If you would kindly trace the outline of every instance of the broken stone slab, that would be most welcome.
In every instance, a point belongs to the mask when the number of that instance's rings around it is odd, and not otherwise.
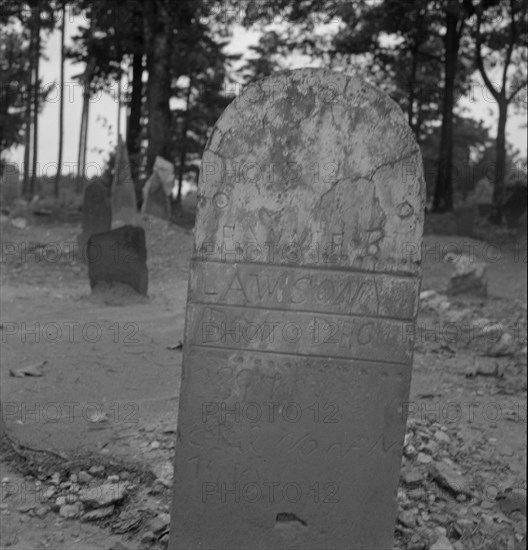
[[[455,495],[462,494],[470,497],[472,493],[470,486],[466,478],[456,471],[454,467],[443,461],[440,462],[433,462],[429,468],[429,473],[434,480],[441,486],[448,490]]]
[[[82,514],[80,518],[82,522],[83,521],[87,522],[92,521],[96,521],[110,516],[114,513],[115,507],[114,505],[110,505],[92,510]]]
[[[147,254],[145,232],[143,228],[130,225],[126,225],[106,232],[92,235],[88,241],[87,250],[90,284],[93,289],[99,282],[114,283],[122,283],[128,285],[142,295],[147,295],[148,287],[148,271],[146,263]]]
[[[129,485],[126,481],[122,483],[105,483],[98,485],[84,488],[80,495],[80,500],[89,507],[96,508],[106,507],[122,500],[126,496]]]
[[[486,269],[486,264],[479,261],[473,261],[468,256],[460,255],[454,263],[455,272],[450,279],[447,291],[448,295],[453,296],[463,294],[479,297],[487,297],[488,289],[488,285]]]

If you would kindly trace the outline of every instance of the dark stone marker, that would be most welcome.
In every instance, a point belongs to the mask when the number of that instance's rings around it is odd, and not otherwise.
[[[224,112],[215,127],[202,158],[194,251],[189,285],[175,463],[170,549],[322,549],[387,550],[392,548],[398,484],[412,365],[414,324],[417,311],[421,274],[419,253],[423,228],[424,194],[421,154],[400,108],[383,93],[357,79],[323,70],[306,69],[279,74],[250,86]]]
[[[110,230],[111,224],[111,210],[110,201],[104,186],[96,182],[88,185],[85,190],[84,194],[83,205],[82,232],[78,238],[78,242],[81,248],[83,260],[87,257],[85,249],[87,242],[92,235]]]
[[[126,225],[113,230],[92,235],[88,241],[87,250],[90,284],[93,289],[98,282],[118,282],[128,284],[142,295],[146,295],[148,290],[148,272],[146,264],[146,240],[143,228],[134,226]]]
[[[16,164],[14,163],[5,163],[4,171],[0,180],[0,195],[2,206],[8,205],[19,199],[21,195],[21,184],[20,173]]]

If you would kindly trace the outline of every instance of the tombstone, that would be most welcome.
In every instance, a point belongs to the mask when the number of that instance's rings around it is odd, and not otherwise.
[[[130,163],[126,146],[121,137],[119,135],[116,157],[113,182],[111,192],[112,222],[112,228],[116,228],[125,225],[138,225],[138,216],[135,190],[131,172]]]
[[[171,209],[169,197],[171,195],[174,184],[174,169],[172,164],[161,157],[157,156],[153,169],[153,173],[146,183],[143,189],[143,198],[142,213],[149,214],[166,220],[170,218]]]
[[[528,224],[527,215],[527,210],[525,209],[523,213],[519,219],[517,229],[517,246],[520,247],[526,248],[527,244],[527,228]]]
[[[407,254],[421,249],[425,199],[421,154],[400,108],[385,94],[358,79],[325,70],[304,69],[278,74],[250,86],[227,108],[215,126],[203,156],[198,191],[199,200],[186,317],[169,549],[305,549],[392,549],[398,483],[412,364],[414,323],[417,313],[421,272],[418,254]]]
[[[148,272],[146,264],[146,242],[144,228],[126,225],[116,229],[93,235],[89,238],[87,246],[87,253],[90,283],[92,290],[99,282],[116,283],[124,283],[135,289],[139,294],[146,295],[148,290]]]
[[[14,163],[6,163],[1,180],[1,192],[2,206],[10,204],[21,198],[21,186],[20,173],[16,164]]]
[[[474,195],[475,201],[478,206],[479,216],[482,218],[487,219],[491,213],[492,209],[493,191],[493,186],[488,178],[481,178],[477,183],[474,190]]]
[[[86,260],[86,253],[85,248],[89,238],[94,234],[108,231],[111,227],[111,208],[105,187],[96,181],[87,186],[84,193],[83,204],[82,231],[77,240],[82,251],[81,257]]]
[[[503,211],[507,227],[510,229],[517,230],[520,222],[521,222],[521,218],[527,207],[527,197],[528,191],[525,183],[521,182],[516,182],[516,184],[509,192],[508,197],[503,206]]]

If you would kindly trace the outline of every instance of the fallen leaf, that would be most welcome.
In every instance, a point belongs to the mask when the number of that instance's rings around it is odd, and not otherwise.
[[[36,377],[40,377],[44,375],[42,369],[47,363],[46,359],[42,362],[15,370],[10,369],[9,372],[10,376],[15,377],[23,377],[27,376]]]
[[[182,341],[179,341],[177,344],[168,346],[167,347],[168,350],[181,350],[183,347],[183,345]]]

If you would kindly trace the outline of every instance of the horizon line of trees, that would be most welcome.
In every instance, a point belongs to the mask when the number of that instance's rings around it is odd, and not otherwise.
[[[292,54],[301,54],[314,63],[337,70],[354,71],[387,92],[402,107],[423,154],[428,190],[435,213],[453,210],[457,192],[465,197],[475,183],[470,176],[460,177],[460,167],[473,164],[474,169],[493,166],[493,206],[490,220],[501,224],[507,178],[518,159],[505,134],[510,113],[526,111],[527,60],[527,0],[393,0],[326,2],[318,0],[277,0],[260,5],[251,1],[219,0],[108,0],[104,3],[85,0],[32,0],[24,2],[4,2],[0,15],[1,76],[0,145],[2,152],[15,145],[24,145],[23,193],[30,198],[36,191],[39,114],[51,88],[44,89],[40,73],[43,40],[54,30],[61,33],[59,139],[54,194],[59,195],[64,142],[64,66],[67,59],[84,67],[75,77],[83,91],[82,115],[79,128],[77,188],[81,191],[86,167],[90,100],[97,93],[108,92],[126,76],[129,83],[118,104],[126,110],[126,141],[138,200],[158,154],[174,163],[180,201],[183,179],[197,176],[201,154],[214,123],[231,99],[226,92],[236,83],[249,83],[287,67]],[[473,92],[475,73],[480,75],[489,98],[497,105],[497,133],[492,137],[482,123],[469,117],[458,99]],[[236,23],[261,34],[256,46],[250,48],[251,57],[244,60],[225,51]],[[67,12],[85,22],[76,29],[71,48],[65,46]]]

